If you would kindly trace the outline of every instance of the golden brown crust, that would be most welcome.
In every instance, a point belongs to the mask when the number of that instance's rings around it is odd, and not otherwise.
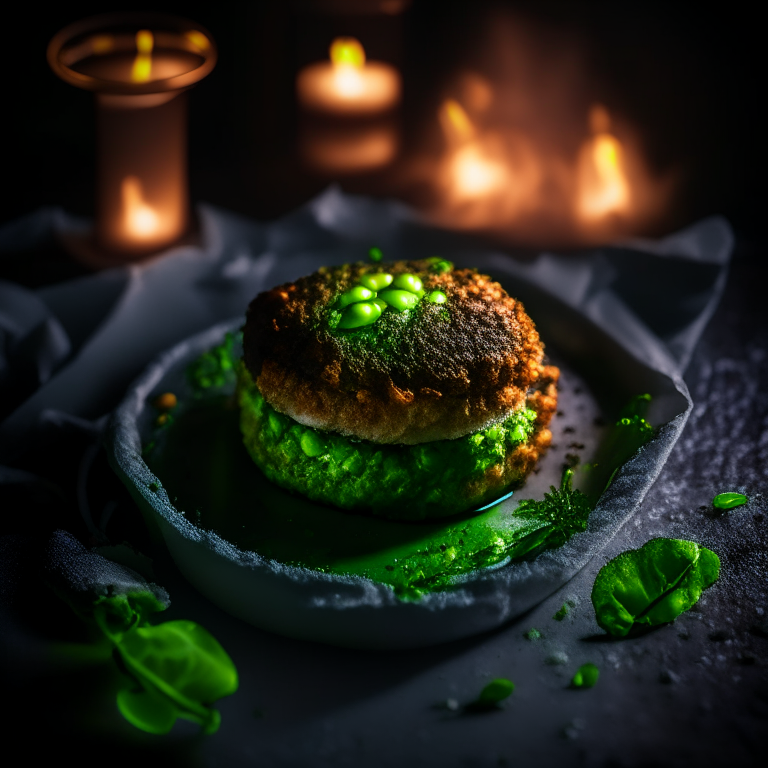
[[[249,307],[244,334],[244,360],[264,397],[273,407],[303,424],[377,442],[412,444],[463,436],[502,418],[525,403],[530,389],[547,373],[541,362],[544,351],[536,330],[521,305],[491,279],[472,270],[454,270],[445,274],[431,272],[427,260],[380,265],[357,264],[327,269],[258,295]],[[356,331],[332,331],[328,321],[336,298],[357,283],[361,274],[379,272],[420,274],[426,291],[439,290],[447,294],[447,302],[440,306],[423,301],[409,313],[386,312],[378,323]]]

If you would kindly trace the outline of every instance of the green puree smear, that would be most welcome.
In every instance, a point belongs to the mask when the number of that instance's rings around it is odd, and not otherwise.
[[[241,438],[238,409],[230,394],[234,373],[237,340],[229,337],[223,345],[207,353],[187,370],[196,397],[186,408],[180,407],[173,423],[158,431],[156,448],[148,452],[147,460],[177,508],[199,527],[211,530],[242,549],[255,552],[286,565],[306,567],[328,573],[359,575],[391,586],[402,599],[416,599],[425,592],[450,588],[462,574],[516,560],[532,558],[545,549],[562,546],[574,533],[585,530],[594,501],[621,464],[652,436],[652,430],[637,410],[647,407],[648,396],[635,399],[606,441],[615,448],[613,456],[601,451],[601,462],[587,478],[600,487],[594,497],[572,488],[573,470],[565,471],[560,488],[552,488],[542,500],[524,500],[512,511],[500,504],[475,512],[427,522],[403,522],[346,512],[286,491],[269,481],[250,458]],[[327,446],[317,440],[315,431],[304,428],[290,439],[300,461],[322,455]]]

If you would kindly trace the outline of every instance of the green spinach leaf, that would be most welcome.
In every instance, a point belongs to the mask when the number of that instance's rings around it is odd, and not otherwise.
[[[118,698],[118,705],[123,713],[131,722],[152,732],[167,732],[179,716],[200,724],[206,733],[213,733],[219,726],[220,714],[209,705],[218,699],[234,693],[238,686],[238,676],[234,664],[218,642],[202,627],[191,621],[170,621],[159,625],[135,627],[124,634],[116,647],[126,668],[142,689],[123,692]]]
[[[623,552],[604,566],[597,575],[591,595],[599,626],[614,636],[626,636],[634,626],[651,626],[670,622],[697,602],[703,590],[715,582],[719,576],[720,561],[715,553],[690,541],[658,537],[648,542],[639,549]]]

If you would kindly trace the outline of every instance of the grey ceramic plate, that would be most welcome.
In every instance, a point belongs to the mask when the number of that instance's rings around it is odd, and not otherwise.
[[[204,595],[229,612],[261,628],[294,637],[360,648],[400,648],[422,646],[453,640],[489,630],[526,611],[567,582],[607,543],[638,507],[682,430],[691,404],[682,380],[655,369],[591,322],[546,294],[541,293],[526,300],[543,338],[557,351],[554,362],[563,365],[563,406],[566,415],[555,426],[555,443],[562,443],[544,459],[541,471],[503,506],[510,512],[520,498],[537,497],[560,476],[565,445],[557,431],[589,442],[598,439],[593,425],[599,410],[610,412],[640,392],[648,392],[654,397],[649,420],[661,429],[617,474],[590,517],[589,527],[558,550],[547,551],[531,561],[510,563],[469,573],[450,590],[425,594],[419,601],[401,601],[390,587],[361,577],[328,574],[300,567],[287,566],[241,547],[210,529],[195,524],[191,510],[177,508],[142,457],[142,446],[150,442],[156,412],[150,404],[156,395],[167,390],[179,393],[182,402],[191,395],[183,372],[200,354],[221,342],[226,332],[239,328],[242,319],[221,324],[172,348],[146,369],[113,415],[108,433],[108,450],[113,467],[132,493],[149,524],[159,532],[182,573]]]

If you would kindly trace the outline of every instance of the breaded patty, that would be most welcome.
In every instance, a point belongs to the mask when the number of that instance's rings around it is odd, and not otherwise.
[[[265,400],[275,409],[303,425],[377,443],[409,445],[456,438],[481,430],[525,406],[530,390],[546,377],[545,407],[535,408],[544,428],[556,403],[552,370],[544,371],[543,348],[536,329],[520,303],[488,277],[467,269],[443,271],[429,260],[378,264],[360,263],[328,268],[258,295],[249,306],[244,331],[244,363]],[[422,298],[406,311],[385,310],[372,324],[346,330],[339,321],[342,298],[362,280],[380,272],[393,276],[417,275],[423,284],[422,297],[442,295],[439,303]]]
[[[550,366],[545,368],[535,391],[529,394],[525,407],[512,413],[509,418],[486,429],[460,438],[413,445],[388,445],[352,439],[333,433],[304,426],[273,409],[264,399],[243,364],[238,371],[238,398],[241,409],[241,427],[245,446],[254,461],[269,479],[281,486],[318,502],[393,519],[414,521],[440,518],[481,507],[520,485],[551,442],[551,431],[546,427],[556,406],[555,387],[558,370]]]

